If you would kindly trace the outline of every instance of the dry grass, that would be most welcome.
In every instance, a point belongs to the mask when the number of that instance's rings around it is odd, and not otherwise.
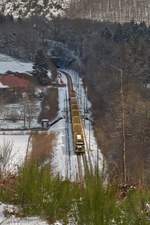
[[[47,90],[47,94],[46,94],[42,103],[42,109],[41,113],[39,117],[39,121],[44,118],[46,118],[50,120],[51,121],[57,116],[58,110],[58,89],[56,88],[50,88]]]
[[[31,159],[29,160],[36,162],[40,164],[44,163],[46,161],[51,159],[51,157],[53,149],[53,145],[56,137],[55,138],[55,134],[51,133],[51,134],[44,133],[42,134],[34,134],[32,137],[32,150],[29,158]]]

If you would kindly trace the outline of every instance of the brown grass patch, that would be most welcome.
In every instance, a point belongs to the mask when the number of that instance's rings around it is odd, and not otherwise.
[[[54,142],[56,137],[55,138],[55,134],[51,133],[52,134],[43,133],[41,134],[34,134],[32,137],[32,151],[29,158],[31,159],[29,160],[36,162],[40,164],[44,163],[46,161],[51,159],[51,157],[53,149]]]
[[[58,89],[56,88],[50,88],[48,89],[47,90],[47,94],[46,94],[42,103],[42,110],[39,117],[39,121],[44,118],[47,119],[49,119],[51,121],[57,116],[59,107],[58,106]]]

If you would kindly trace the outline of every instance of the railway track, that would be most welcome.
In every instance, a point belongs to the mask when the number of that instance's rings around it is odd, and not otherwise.
[[[85,131],[83,124],[82,125],[83,133],[85,145],[86,147],[85,156],[84,156],[86,164],[87,163],[88,163],[87,167],[86,165],[87,169],[88,174],[93,174],[93,167],[91,157],[89,151],[90,151],[87,141]]]
[[[69,121],[69,116],[67,110],[66,111],[66,125],[65,129],[66,135],[65,133],[66,139],[66,152],[68,156],[67,160],[66,161],[66,166],[67,164],[66,170],[67,178],[69,178],[70,180],[71,176],[71,155],[70,150],[69,135],[69,129],[68,125]]]
[[[71,181],[71,173],[72,169],[71,162],[71,146],[72,148],[70,141],[70,139],[72,139],[70,132],[70,111],[68,111],[69,103],[68,98],[69,100],[69,87],[68,90],[66,93],[65,107],[66,109],[65,108],[66,114],[66,136],[65,134],[66,138],[66,152],[68,156],[66,163],[67,167],[66,168],[67,172],[66,170],[67,178],[69,178]]]
[[[77,100],[77,96],[74,90],[73,84],[71,76],[67,73],[63,71],[62,71],[65,76],[66,76],[67,80],[68,88],[69,106],[70,111],[69,109],[70,118],[72,125],[72,130],[73,148],[76,153],[76,154],[78,166],[78,176],[79,182],[83,183],[84,181],[85,174],[91,174],[93,171],[92,161],[90,157],[88,146],[87,142],[83,122],[80,113],[80,109],[79,104]],[[75,147],[74,132],[77,130],[79,130],[84,142],[84,150],[78,153],[79,152],[76,152]],[[71,149],[68,149],[68,153],[70,156],[71,152],[70,154]],[[74,96],[71,96],[71,93],[74,93]],[[71,168],[71,166],[69,166],[70,170]],[[72,99],[72,103],[71,101]],[[78,127],[77,125],[78,123]],[[71,165],[71,163],[69,164]]]
[[[79,183],[83,183],[84,181],[84,177],[83,171],[82,167],[83,169],[82,164],[82,159],[80,155],[77,155],[78,169],[78,179]]]

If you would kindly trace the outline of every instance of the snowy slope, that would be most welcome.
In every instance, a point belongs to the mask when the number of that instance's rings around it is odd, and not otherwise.
[[[32,70],[32,63],[29,63],[21,62],[9,56],[3,55],[5,54],[0,54],[0,73],[4,73],[8,71],[17,72],[23,73],[24,72],[31,72]]]
[[[74,18],[79,18],[94,19],[103,21],[122,22],[128,22],[134,19],[136,22],[144,21],[148,24],[150,24],[150,5],[149,0],[91,0],[0,0],[0,10],[4,15],[11,14],[15,17],[28,17],[36,15],[40,16],[44,16],[49,19],[59,16],[63,16],[67,11],[67,16]]]
[[[15,17],[28,17],[34,15],[43,15],[50,19],[50,18],[58,16],[63,15],[64,11],[65,8],[67,7],[69,0],[10,0],[0,0],[0,11],[4,13],[5,15],[10,14],[11,14]]]

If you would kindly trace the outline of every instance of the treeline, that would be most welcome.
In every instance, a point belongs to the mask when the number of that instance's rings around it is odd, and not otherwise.
[[[94,127],[98,142],[108,162],[109,172],[111,171],[110,177],[121,182],[122,174],[122,165],[123,137],[122,133],[123,129],[122,112],[122,101],[120,92],[121,82],[121,78],[119,70],[114,68],[119,68],[123,70],[124,111],[125,117],[125,133],[127,180],[130,183],[137,183],[141,185],[150,184],[149,164],[150,156],[149,148],[150,144],[150,96],[149,91],[150,75],[150,51],[149,47],[150,41],[150,29],[144,22],[139,24],[132,21],[123,25],[116,23],[105,22],[101,23],[96,21],[76,19],[75,20],[63,19],[56,19],[49,22],[43,18],[33,17],[31,19],[12,22],[13,24],[0,24],[0,51],[11,55],[29,59],[33,58],[37,49],[41,48],[46,50],[51,47],[47,43],[48,39],[64,44],[72,51],[78,60],[77,62],[73,61],[70,67],[80,71],[85,84],[88,88],[88,94],[91,101],[94,120]],[[55,51],[58,51],[56,47]]]
[[[150,11],[149,0],[140,1],[138,0],[72,0],[70,4],[70,6],[67,11],[68,16],[72,18],[83,18],[94,19],[102,21],[108,21],[124,23],[124,22],[128,22],[134,18],[135,20],[136,21],[141,22],[139,21],[144,21],[148,24],[150,24]]]
[[[8,22],[9,23],[10,22],[14,22],[14,18],[13,15],[8,15],[4,16],[3,14],[0,14],[0,24]]]
[[[44,0],[41,5],[41,1],[32,0],[28,0],[20,2],[15,0],[11,1],[5,0],[0,5],[1,12],[4,14],[11,12],[15,16],[23,18],[27,18],[34,15],[43,16],[49,19],[57,17],[66,15],[68,18],[73,19],[71,18],[93,19],[101,21],[108,21],[124,23],[124,22],[128,22],[133,19],[138,22],[144,21],[148,24],[150,24],[150,9],[149,0],[142,0],[144,1],[138,0],[72,0],[68,1],[64,0],[59,0],[55,1],[49,0]]]
[[[44,19],[43,18],[33,17],[32,18],[27,20],[19,18],[14,20],[13,16],[1,16],[0,23],[0,52],[5,53],[15,57],[17,57],[28,60],[32,60],[36,52],[39,48],[45,49],[44,37],[46,37],[47,26]]]

